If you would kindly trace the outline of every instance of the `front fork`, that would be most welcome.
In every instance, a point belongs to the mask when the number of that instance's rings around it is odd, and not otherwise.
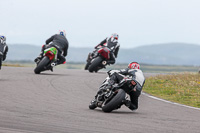
[[[91,53],[89,53],[86,61],[89,62],[90,62],[91,58],[92,58]]]

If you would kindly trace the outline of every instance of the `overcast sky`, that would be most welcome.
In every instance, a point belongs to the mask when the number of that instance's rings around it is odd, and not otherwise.
[[[0,0],[0,34],[4,34],[7,38],[7,44],[27,44],[42,45],[48,37],[56,33],[61,29],[65,29],[67,33],[67,39],[68,37],[70,47],[93,47],[108,36],[115,32],[119,34],[119,41],[122,48],[130,48],[145,45],[162,43],[179,42],[200,44],[200,0]]]

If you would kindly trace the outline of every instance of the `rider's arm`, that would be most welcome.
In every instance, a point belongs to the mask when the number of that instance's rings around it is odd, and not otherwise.
[[[119,73],[124,75],[128,75],[128,70],[130,69],[127,68],[125,69],[121,69]]]
[[[8,51],[8,47],[9,46],[5,45],[5,50],[3,56],[3,62],[6,58],[6,56]]]
[[[95,49],[99,46],[101,45],[102,47],[105,42],[106,44],[106,39],[104,39],[101,43],[96,46],[95,45]]]
[[[53,36],[52,36],[48,39],[46,40],[46,44],[49,44],[52,40],[53,42],[53,40],[55,36],[54,34]]]

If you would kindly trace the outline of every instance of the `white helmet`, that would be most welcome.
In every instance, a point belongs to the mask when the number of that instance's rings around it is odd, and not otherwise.
[[[59,34],[66,37],[66,33],[65,30],[59,30]]]
[[[111,36],[111,41],[113,42],[117,42],[117,41],[119,37],[120,36],[116,33],[113,33]]]

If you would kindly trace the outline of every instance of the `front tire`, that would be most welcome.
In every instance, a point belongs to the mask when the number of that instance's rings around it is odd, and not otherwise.
[[[88,68],[90,64],[90,62],[87,62],[85,66],[85,70],[88,70]]]
[[[40,72],[45,70],[45,68],[43,67],[47,66],[47,65],[50,61],[50,60],[46,55],[39,63],[35,69],[34,70],[35,74],[40,74]]]
[[[125,98],[125,96],[126,92],[124,90],[120,89],[119,89],[118,93],[111,99],[112,100],[107,103],[107,104],[102,107],[102,110],[105,112],[110,112],[118,107],[122,102]]]
[[[0,70],[2,65],[2,60],[3,60],[2,56],[0,56]]]
[[[99,68],[97,68],[100,63],[102,62],[102,58],[101,57],[97,57],[91,64],[88,69],[90,73],[91,72],[95,71]]]

